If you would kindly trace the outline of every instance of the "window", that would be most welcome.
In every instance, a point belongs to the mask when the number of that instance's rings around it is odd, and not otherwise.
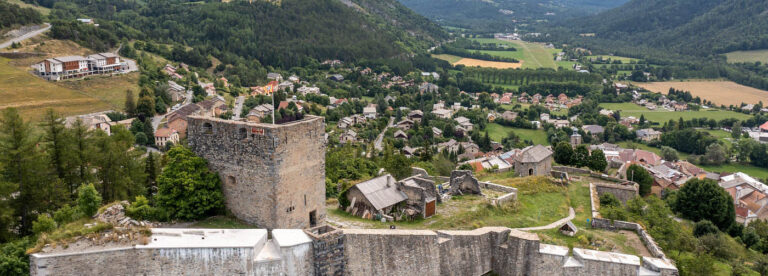
[[[246,139],[248,133],[246,128],[240,128],[239,131],[238,135],[239,139]]]
[[[211,124],[209,123],[204,123],[203,126],[203,133],[206,134],[211,134],[213,133],[213,129]]]

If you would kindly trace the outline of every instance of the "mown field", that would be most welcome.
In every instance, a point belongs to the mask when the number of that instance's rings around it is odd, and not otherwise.
[[[742,103],[747,103],[756,104],[761,101],[768,102],[768,91],[761,90],[745,86],[729,81],[687,81],[679,82],[676,81],[672,82],[633,83],[653,92],[658,92],[666,94],[670,88],[674,88],[678,90],[690,91],[694,97],[697,96],[715,103],[719,105],[739,105]]]
[[[549,145],[546,133],[542,129],[536,130],[515,128],[503,126],[495,123],[491,123],[486,126],[486,130],[488,131],[490,138],[494,141],[502,142],[500,141],[507,136],[509,132],[513,132],[518,135],[521,139],[525,140],[529,140],[536,144]]]
[[[727,111],[712,109],[702,109],[699,111],[687,111],[677,112],[660,109],[654,110],[649,110],[642,106],[632,103],[602,103],[599,105],[603,108],[611,110],[621,110],[621,117],[632,116],[639,118],[643,114],[648,121],[662,123],[670,120],[679,120],[680,117],[686,120],[697,118],[705,118],[719,120],[730,118],[735,118],[743,120],[750,118],[750,116],[746,114],[731,111]]]
[[[729,63],[755,62],[768,63],[768,49],[761,50],[741,51],[730,52],[725,54]]]
[[[512,41],[484,38],[477,38],[473,40],[483,43],[493,43],[509,45],[516,48],[518,51],[479,51],[481,52],[503,57],[515,58],[522,61],[522,69],[531,68],[531,69],[542,68],[548,68],[557,69],[558,67],[562,67],[568,69],[572,68],[573,62],[565,61],[558,62],[554,60],[555,55],[563,50],[559,49],[547,48],[544,44],[527,42],[518,40]]]

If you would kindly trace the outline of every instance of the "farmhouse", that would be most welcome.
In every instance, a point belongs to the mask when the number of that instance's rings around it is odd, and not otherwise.
[[[414,123],[414,122],[408,119],[404,119],[396,124],[397,128],[399,128],[404,131],[410,130],[413,127]]]
[[[452,113],[452,111],[450,110],[440,108],[432,111],[432,113],[436,115],[439,118],[444,119],[448,119],[451,117]]]
[[[643,141],[649,142],[651,141],[660,139],[662,133],[653,129],[648,128],[650,129],[641,129],[636,131],[636,133],[637,137]]]
[[[413,121],[416,122],[421,122],[421,121],[423,117],[423,112],[420,110],[413,110],[408,114],[408,118]]]
[[[368,106],[368,107],[363,108],[363,116],[364,114],[365,118],[372,119],[376,119],[376,113],[377,115],[376,107],[372,106]]]
[[[515,172],[517,176],[545,176],[550,174],[552,161],[553,152],[547,148],[541,145],[534,146],[530,146],[524,149],[515,159]]]

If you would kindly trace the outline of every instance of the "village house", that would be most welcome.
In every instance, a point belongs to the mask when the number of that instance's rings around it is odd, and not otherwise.
[[[168,88],[166,91],[171,98],[172,101],[175,102],[182,101],[186,98],[187,94],[186,93],[186,89],[182,86],[173,81],[169,80],[168,83]]]
[[[348,130],[340,135],[340,143],[343,144],[354,142],[358,141],[357,140],[357,133],[354,131],[350,129],[348,129]]]
[[[649,129],[641,129],[636,131],[636,135],[639,139],[643,141],[648,142],[655,140],[659,140],[661,136],[662,133],[653,129],[647,128]]]
[[[443,131],[435,127],[432,127],[433,137],[442,137]]]
[[[274,109],[274,106],[270,104],[263,104],[257,106],[250,110],[246,117],[248,121],[255,122],[260,122],[262,117],[263,118],[267,116],[271,116]]]
[[[155,140],[155,144],[157,147],[164,148],[167,144],[169,142],[175,145],[179,143],[180,138],[177,130],[166,127],[156,129],[154,138]]]
[[[213,117],[217,117],[227,111],[227,106],[225,101],[223,97],[219,96],[215,96],[215,97],[208,99],[198,103],[201,109],[199,114],[202,116]]]
[[[498,103],[503,104],[511,104],[512,100],[511,96],[505,95],[498,100]]]
[[[368,119],[376,119],[377,112],[375,106],[370,106],[370,105],[368,106],[363,108],[363,115]]]
[[[320,94],[320,88],[316,87],[312,87],[302,86],[296,90],[297,92],[303,95],[312,94]]]
[[[468,118],[461,116],[456,118],[455,117],[455,121],[463,128],[468,131],[472,131],[474,126]]]
[[[434,84],[425,82],[426,83],[422,83],[419,87],[419,91],[422,93],[434,93],[438,92],[439,88],[440,87]]]
[[[281,91],[293,91],[294,89],[294,83],[289,81],[283,81],[278,84],[278,90]]]
[[[541,145],[536,145],[534,146],[530,146],[522,150],[520,154],[516,156],[514,169],[517,176],[546,176],[550,174],[553,158],[553,152],[549,149]]]
[[[168,127],[172,128],[178,131],[180,138],[186,137],[187,128],[188,122],[188,116],[195,115],[199,115],[202,111],[201,107],[197,104],[187,104],[172,112],[166,116],[167,122]]]
[[[582,126],[582,130],[583,130],[592,136],[593,139],[598,139],[602,136],[604,132],[604,128],[602,126],[598,125],[586,125]]]
[[[452,115],[452,111],[451,110],[443,109],[435,109],[431,112],[436,115],[436,117],[443,119],[450,119]]]
[[[738,172],[737,173],[726,175],[720,179],[719,185],[727,191],[732,196],[736,214],[736,222],[746,225],[755,220],[759,219],[764,220],[768,219],[768,186],[744,173]]]
[[[414,122],[408,119],[404,119],[396,124],[396,127],[404,131],[410,130],[413,127],[414,123]]]
[[[178,80],[183,79],[183,76],[177,73],[177,68],[170,64],[166,64],[166,65],[163,69],[164,72],[172,78]]]
[[[569,100],[568,96],[563,93],[562,93],[558,95],[558,102],[561,104],[566,104]]]
[[[283,79],[282,75],[278,73],[272,72],[271,72],[267,74],[267,79],[272,80],[279,82],[281,82]]]
[[[106,133],[108,136],[111,135],[111,130],[112,120],[103,112],[100,113],[88,114],[85,115],[73,116],[65,118],[64,122],[65,126],[70,127],[79,119],[83,125],[87,126],[88,130],[94,130],[98,129]]]
[[[408,135],[404,132],[402,130],[398,130],[394,133],[393,137],[396,139],[406,140],[408,139]]]
[[[504,111],[506,112],[502,113],[502,118],[505,120],[509,121],[513,121],[517,118],[518,114],[518,113],[510,111]]]
[[[472,159],[476,157],[481,154],[482,154],[478,145],[474,143],[470,142],[462,142],[458,144],[464,151],[464,153],[458,155],[457,158],[462,159]]]
[[[423,117],[423,112],[420,110],[412,110],[408,115],[408,119],[409,119],[415,122],[421,122]]]

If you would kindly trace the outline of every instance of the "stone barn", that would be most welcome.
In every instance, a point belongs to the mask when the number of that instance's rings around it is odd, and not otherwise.
[[[198,155],[206,159],[211,169],[219,174],[222,180],[226,206],[235,216],[249,223],[270,229],[287,228],[306,228],[322,223],[325,218],[325,127],[322,117],[308,116],[301,120],[280,124],[266,124],[251,122],[243,122],[206,117],[190,116],[188,120],[188,140],[190,148]]]
[[[524,149],[515,159],[515,174],[518,176],[546,176],[550,174],[553,158],[553,152],[547,148],[541,145],[534,146],[530,146]]]

